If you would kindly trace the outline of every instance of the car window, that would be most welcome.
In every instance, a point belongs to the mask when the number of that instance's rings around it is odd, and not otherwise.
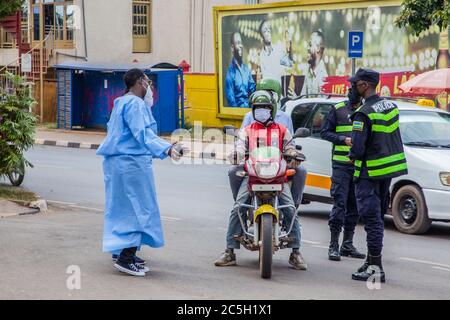
[[[307,103],[305,104],[301,104],[296,106],[293,110],[291,115],[294,129],[294,133],[298,128],[305,127],[306,127],[306,124],[309,118],[310,118],[310,114],[316,104],[317,103]]]
[[[311,137],[320,138],[320,132],[328,114],[333,106],[330,104],[317,104],[316,108],[315,109],[306,126],[308,128],[311,130]]]
[[[408,144],[408,143],[425,142],[435,145],[450,145],[450,114],[438,112],[420,111],[401,111],[400,118],[400,127],[403,143]]]

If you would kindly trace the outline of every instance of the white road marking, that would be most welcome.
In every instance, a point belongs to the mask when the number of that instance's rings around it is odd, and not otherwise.
[[[400,257],[400,260],[402,260],[419,263],[425,264],[433,266],[441,267],[442,268],[446,268],[450,269],[450,265],[439,263],[429,261],[421,260],[410,258],[404,257]]]
[[[304,239],[304,241],[302,238],[301,242],[308,244],[315,245],[320,245],[320,242],[317,242]]]
[[[53,200],[47,200],[48,203],[62,204],[67,205],[75,205],[75,203],[66,202]]]
[[[182,219],[173,217],[165,216],[161,216],[161,219],[167,221],[179,221]]]
[[[324,249],[329,249],[329,247],[320,245],[312,245],[312,247],[314,247]]]
[[[95,208],[91,207],[81,206],[74,203],[59,201],[51,200],[47,200],[48,203],[52,203],[66,205],[73,208],[82,209],[99,212],[104,212],[104,209]],[[179,218],[167,216],[161,216],[161,220],[166,221],[180,221],[181,219]]]
[[[440,267],[436,266],[431,267],[434,269],[436,269],[450,272],[450,269]]]
[[[71,207],[79,209],[84,209],[94,211],[100,212],[104,212],[104,209],[100,209],[96,208],[88,207],[76,205],[69,205],[69,207]]]

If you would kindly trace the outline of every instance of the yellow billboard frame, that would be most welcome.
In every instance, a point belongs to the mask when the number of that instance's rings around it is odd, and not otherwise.
[[[251,109],[247,108],[242,108],[224,107],[223,94],[223,77],[220,77],[220,69],[223,63],[221,54],[222,44],[221,34],[222,29],[219,20],[224,17],[230,16],[264,13],[271,9],[270,13],[277,13],[286,12],[287,7],[293,7],[300,8],[304,10],[313,10],[359,8],[364,5],[385,7],[392,6],[400,6],[402,2],[398,0],[378,0],[374,1],[364,0],[352,0],[348,1],[338,0],[311,0],[309,1],[301,0],[299,1],[293,1],[253,5],[219,6],[213,7],[214,37],[215,55],[214,53],[215,63],[215,72],[218,96],[218,103],[217,118],[226,119],[236,119],[240,120]]]

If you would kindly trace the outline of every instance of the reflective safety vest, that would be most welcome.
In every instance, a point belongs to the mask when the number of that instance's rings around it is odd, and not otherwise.
[[[341,102],[334,106],[337,120],[335,132],[340,135],[351,137],[352,129],[352,123],[350,117],[354,110],[349,104],[345,102]],[[332,159],[333,164],[346,165],[353,166],[348,156],[350,149],[350,147],[346,145],[339,145],[333,144]]]
[[[359,159],[355,160],[355,171],[354,176],[357,177],[373,179],[384,179],[397,177],[408,173],[407,164],[399,127],[399,111],[396,105],[390,101],[381,99],[370,105],[363,105],[353,114],[362,113],[369,118],[371,126],[371,131],[368,143],[366,145],[366,153],[363,159]],[[365,125],[353,120],[353,130],[361,130],[363,125]]]
[[[257,148],[262,147],[274,147],[279,148],[280,152],[284,151],[283,150],[283,142],[287,130],[284,126],[277,123],[271,122],[267,127],[256,121],[250,125],[245,128],[249,143],[249,150],[251,151]]]

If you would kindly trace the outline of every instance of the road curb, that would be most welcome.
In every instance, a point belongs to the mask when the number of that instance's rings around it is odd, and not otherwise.
[[[36,214],[40,212],[40,208],[26,206],[17,201],[8,200],[4,199],[0,199],[0,219],[5,218],[13,217],[16,216],[31,215]]]
[[[52,146],[57,147],[74,148],[96,150],[98,149],[100,145],[96,144],[81,142],[58,141],[54,140],[35,139],[35,145]],[[216,160],[225,160],[227,159],[225,155],[212,152],[199,152],[193,153],[191,152],[188,156],[192,158],[198,158]]]
[[[99,144],[95,144],[84,142],[79,142],[59,141],[53,140],[35,139],[35,144],[37,145],[52,146],[62,147],[73,148],[90,149],[94,150],[98,149],[100,145]]]

